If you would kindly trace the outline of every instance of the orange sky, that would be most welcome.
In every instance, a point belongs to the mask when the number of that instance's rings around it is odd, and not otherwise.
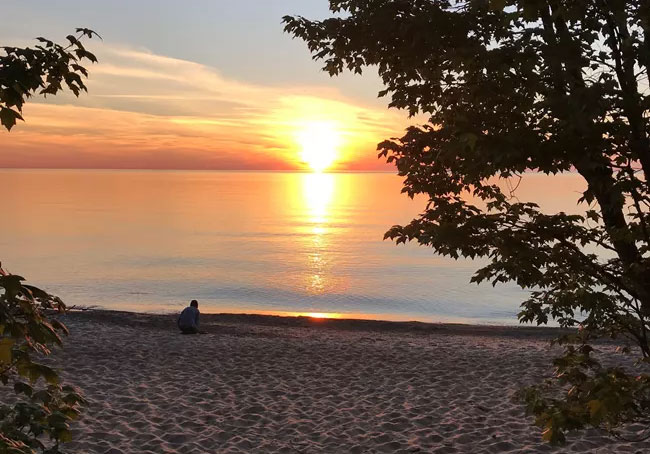
[[[89,92],[76,99],[70,94],[30,101],[24,108],[25,123],[20,123],[9,133],[1,131],[0,167],[192,169],[246,169],[303,170],[308,168],[302,157],[304,136],[310,134],[314,124],[325,124],[337,134],[336,159],[330,170],[386,170],[391,168],[376,158],[376,144],[384,139],[400,135],[409,122],[404,113],[388,109],[377,103],[363,105],[326,85],[283,86],[256,84],[227,78],[214,68],[189,61],[156,55],[148,51],[94,41],[88,44],[101,62],[90,67]]]

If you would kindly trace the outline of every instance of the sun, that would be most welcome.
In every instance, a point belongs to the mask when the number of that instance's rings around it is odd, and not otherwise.
[[[304,125],[297,135],[297,141],[301,148],[301,158],[314,172],[321,172],[327,169],[336,161],[341,140],[341,135],[334,123],[330,122],[311,122]]]

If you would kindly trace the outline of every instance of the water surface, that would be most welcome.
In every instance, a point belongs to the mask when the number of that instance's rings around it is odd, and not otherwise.
[[[163,312],[179,310],[190,298],[198,299],[204,312],[319,313],[382,319],[491,323],[515,323],[519,305],[527,294],[513,285],[496,286],[469,284],[469,278],[480,263],[462,260],[456,261],[434,255],[431,250],[413,244],[398,246],[381,238],[392,224],[405,223],[425,207],[422,200],[412,201],[400,193],[401,178],[387,173],[329,174],[229,172],[42,170],[1,170],[0,181],[4,212],[0,241],[0,258],[5,268],[61,296],[69,304],[144,311]],[[576,177],[570,175],[554,178],[527,176],[516,193],[522,200],[534,198],[549,210],[574,211],[580,182]]]

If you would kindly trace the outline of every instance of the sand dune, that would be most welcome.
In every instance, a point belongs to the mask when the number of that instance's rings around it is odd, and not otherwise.
[[[598,432],[575,438],[561,450],[540,443],[539,433],[511,396],[522,385],[548,373],[550,353],[543,332],[479,329],[479,335],[469,335],[467,327],[408,329],[408,325],[341,325],[337,328],[319,328],[310,323],[265,319],[264,324],[249,324],[260,319],[204,317],[208,334],[192,336],[176,334],[171,316],[131,316],[115,313],[85,313],[66,316],[72,335],[54,359],[64,370],[65,379],[81,387],[89,402],[82,420],[75,424],[75,442],[68,445],[70,452],[111,454],[128,453],[421,453],[650,452],[650,445],[616,443]],[[311,326],[277,326],[282,324]]]

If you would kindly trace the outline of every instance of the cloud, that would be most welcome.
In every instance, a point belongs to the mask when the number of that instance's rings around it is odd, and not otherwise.
[[[0,163],[4,167],[68,167],[153,168],[299,169],[303,166],[295,137],[301,129],[314,122],[330,122],[338,129],[345,142],[340,152],[339,168],[381,168],[382,164],[376,160],[375,147],[380,140],[400,133],[407,123],[404,115],[399,112],[359,105],[345,98],[329,87],[313,86],[269,86],[250,84],[227,78],[214,69],[197,63],[153,54],[144,50],[93,43],[93,49],[101,62],[90,67],[89,94],[76,98],[69,94],[31,101],[25,107],[26,124],[20,124],[10,133],[4,132]]]

